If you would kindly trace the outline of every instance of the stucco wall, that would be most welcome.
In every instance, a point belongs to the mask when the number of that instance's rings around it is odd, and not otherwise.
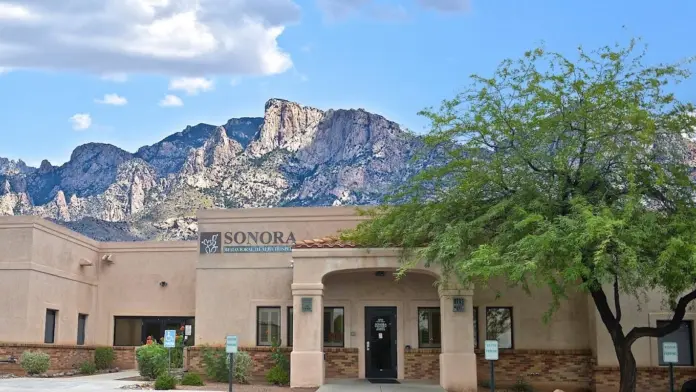
[[[195,242],[141,242],[139,243],[104,243],[100,249],[101,255],[111,255],[112,263],[102,263],[99,281],[99,312],[101,325],[97,338],[99,344],[113,344],[114,316],[176,316],[191,317],[195,315],[196,275],[196,266],[197,248]],[[160,282],[167,282],[165,287],[160,286]]]
[[[638,297],[623,294],[621,297],[622,319],[621,323],[626,334],[635,326],[650,326],[655,327],[658,320],[669,320],[673,316],[662,301],[663,296],[658,292],[652,292]],[[610,336],[591,300],[589,300],[592,305],[591,310],[594,314],[597,344],[596,348],[597,362],[598,366],[618,366],[618,362]],[[654,338],[641,338],[633,344],[632,348],[638,367],[658,366],[659,362],[658,353],[658,340]],[[693,303],[688,309],[684,319],[694,322],[692,333],[696,334],[696,310]],[[614,311],[613,300],[613,292],[611,287],[604,287],[609,299],[610,306]],[[696,341],[696,336],[692,336],[692,341]]]
[[[290,286],[293,280],[292,253],[239,253],[199,255],[196,276],[196,344],[222,344],[226,334],[237,334],[241,346],[256,346],[256,309],[260,306],[281,306],[281,340],[287,343],[287,306],[292,306],[292,296]],[[336,233],[342,229],[353,227],[363,218],[356,216],[354,208],[339,207],[335,208],[287,208],[198,211],[199,232],[233,232],[239,231],[248,232],[279,231],[286,237],[291,231],[297,241],[322,237]]]
[[[485,333],[486,307],[513,307],[513,335],[515,349],[552,350],[575,349],[590,349],[590,342],[589,325],[587,307],[587,296],[582,293],[575,292],[570,294],[568,299],[561,302],[561,306],[553,315],[547,324],[543,322],[543,315],[550,307],[552,297],[547,290],[533,288],[530,295],[526,293],[520,288],[507,289],[499,279],[489,283],[489,288],[475,288],[474,293],[474,306],[478,306],[479,314],[479,347],[483,347],[483,342],[486,338]],[[498,290],[501,294],[500,298],[495,299]]]

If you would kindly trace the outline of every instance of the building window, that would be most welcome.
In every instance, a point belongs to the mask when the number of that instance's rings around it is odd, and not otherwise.
[[[293,307],[288,307],[288,312],[287,317],[288,321],[287,334],[287,346],[292,348],[293,342]]]
[[[55,343],[55,334],[57,315],[58,311],[51,309],[47,309],[45,319],[45,332],[44,343]]]
[[[195,318],[191,317],[168,317],[148,316],[144,317],[134,316],[116,316],[114,319],[114,331],[113,346],[138,346],[146,344],[148,338],[161,343],[164,336],[165,330],[176,330],[177,335],[185,335],[184,346],[190,346],[194,345],[195,339]],[[187,329],[190,329],[190,335],[186,335]]]
[[[669,364],[663,362],[663,355],[662,344],[665,342],[672,342],[677,344],[678,358],[678,362],[673,365],[678,366],[694,366],[693,347],[693,325],[692,321],[682,321],[679,329],[661,338],[658,338],[658,350],[659,366],[668,366]],[[657,328],[665,325],[670,322],[666,320],[657,320]]]
[[[488,307],[486,310],[486,340],[497,340],[500,349],[509,349],[513,348],[513,328],[512,307]]]
[[[441,319],[440,308],[418,308],[419,348],[437,348],[441,347]]]
[[[78,317],[77,339],[77,345],[84,345],[85,341],[85,334],[87,315],[85,314],[79,314]]]
[[[474,349],[478,349],[479,345],[478,332],[479,325],[478,324],[478,307],[473,307],[473,329]]]
[[[280,307],[259,307],[257,310],[257,346],[271,346],[275,342],[280,343],[280,313],[281,315]]]
[[[324,310],[324,338],[323,340],[324,346],[331,347],[344,347],[344,308],[340,307],[326,307]]]

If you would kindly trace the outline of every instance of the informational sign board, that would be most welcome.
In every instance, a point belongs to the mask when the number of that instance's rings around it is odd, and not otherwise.
[[[464,312],[465,310],[465,301],[464,297],[454,297],[453,300],[453,312]]]
[[[238,351],[238,340],[236,335],[227,335],[226,338],[226,353],[229,354],[236,354]]]
[[[187,336],[191,336],[192,332],[192,325],[185,325],[185,335]]]
[[[662,346],[663,356],[663,363],[678,363],[678,346],[676,342],[663,342]]]
[[[164,347],[167,348],[174,348],[175,346],[176,334],[176,330],[165,330],[164,339]]]
[[[305,297],[301,298],[301,304],[302,312],[312,312],[312,307],[313,301],[312,297]]]
[[[497,361],[499,358],[499,352],[498,341],[496,340],[486,340],[485,343],[485,359],[489,361]]]

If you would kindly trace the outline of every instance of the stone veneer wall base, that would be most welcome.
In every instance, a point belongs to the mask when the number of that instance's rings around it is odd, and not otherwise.
[[[0,343],[0,359],[6,359],[11,356],[15,357],[19,360],[23,352],[28,351],[34,351],[47,353],[51,358],[50,368],[48,372],[52,373],[73,370],[79,368],[80,364],[86,361],[94,359],[94,352],[97,346],[77,345],[43,344]],[[136,369],[135,347],[113,347],[115,356],[114,362],[113,366],[122,369]],[[0,363],[0,374],[7,374],[24,375],[24,372],[18,363]]]
[[[358,349],[350,348],[325,348],[326,378],[358,378]],[[252,373],[252,378],[263,378],[274,365],[271,355],[272,351],[271,347],[240,347],[239,350],[249,353],[252,359],[253,364]],[[207,347],[220,350],[225,348],[222,346],[194,346],[187,349],[186,366],[187,369],[201,374],[205,374],[205,370],[202,362],[202,351]],[[292,348],[283,347],[279,349],[287,356],[288,360]]]

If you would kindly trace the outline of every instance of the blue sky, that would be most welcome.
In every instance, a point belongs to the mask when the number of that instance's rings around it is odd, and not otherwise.
[[[102,0],[76,0],[71,8],[61,8],[61,2],[35,0],[36,8],[27,8],[22,0],[0,0],[0,48],[28,48],[32,50],[0,51],[0,127],[0,157],[20,158],[35,166],[44,158],[61,165],[76,146],[88,142],[108,142],[130,151],[155,142],[189,124],[206,123],[221,124],[231,117],[262,116],[264,101],[274,96],[321,108],[363,108],[381,114],[415,131],[424,132],[427,123],[415,113],[450,97],[467,84],[470,73],[490,75],[501,60],[517,56],[544,41],[549,49],[572,53],[579,44],[591,48],[640,36],[649,46],[649,61],[674,61],[696,54],[692,19],[696,16],[696,0],[680,0],[658,3],[641,0],[586,1],[518,0],[339,0],[294,0],[182,0],[182,5],[216,10],[199,18],[210,30],[198,37],[185,17],[187,9],[167,9],[167,0]],[[680,98],[696,101],[696,82],[692,80],[678,87]],[[161,106],[166,94],[180,98],[182,106]],[[210,42],[239,42],[225,51],[209,46]],[[141,9],[126,9],[125,3],[141,3]]]

